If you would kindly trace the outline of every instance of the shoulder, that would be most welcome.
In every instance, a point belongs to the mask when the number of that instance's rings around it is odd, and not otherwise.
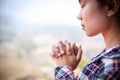
[[[97,70],[96,77],[100,78],[98,79],[107,80],[119,80],[120,78],[120,47],[116,47],[118,48],[115,48],[106,53],[101,59],[102,65],[103,63],[102,67],[101,67]]]
[[[114,69],[114,70],[119,69],[120,69],[120,46],[115,48],[114,48],[108,52],[103,56],[102,61],[104,64],[104,66],[105,70]]]
[[[103,58],[102,61],[104,64],[104,68],[103,66],[104,70],[104,71],[115,70],[120,70],[120,57],[118,58]]]
[[[103,56],[106,58],[112,58],[110,59],[116,58],[120,58],[120,46],[116,46],[118,47],[115,47],[105,52],[107,53]]]
[[[119,80],[120,78],[120,58],[111,58],[113,59],[109,58],[106,58],[102,59],[102,61],[104,64],[98,71],[96,74],[96,77],[100,78],[98,79],[107,80]]]
[[[104,65],[105,70],[108,69],[106,70],[113,69],[115,70],[120,68],[120,46],[119,46],[117,47],[116,47],[107,52],[106,53],[102,58],[101,60]]]

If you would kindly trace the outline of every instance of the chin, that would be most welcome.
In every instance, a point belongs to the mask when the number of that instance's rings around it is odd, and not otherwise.
[[[89,37],[93,37],[99,35],[97,34],[90,34],[87,33],[85,34]]]

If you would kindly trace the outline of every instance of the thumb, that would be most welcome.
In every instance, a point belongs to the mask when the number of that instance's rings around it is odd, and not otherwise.
[[[81,44],[78,49],[78,54],[76,55],[76,59],[79,63],[80,62],[82,55],[82,51]]]

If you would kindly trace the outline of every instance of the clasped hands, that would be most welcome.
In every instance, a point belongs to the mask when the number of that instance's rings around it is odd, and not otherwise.
[[[59,41],[57,45],[53,45],[52,48],[52,52],[50,54],[53,59],[57,65],[58,66],[68,66],[72,68],[72,69],[76,69],[76,68],[78,65],[81,59],[82,53],[82,51],[81,46],[77,47],[75,43],[72,44],[67,41],[62,42],[64,41]]]

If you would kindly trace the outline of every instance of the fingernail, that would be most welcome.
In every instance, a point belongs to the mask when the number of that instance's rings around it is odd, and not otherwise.
[[[60,57],[61,55],[59,52],[58,56]]]
[[[60,53],[63,54],[64,54],[64,50],[61,50]]]
[[[78,47],[81,48],[81,45]]]

